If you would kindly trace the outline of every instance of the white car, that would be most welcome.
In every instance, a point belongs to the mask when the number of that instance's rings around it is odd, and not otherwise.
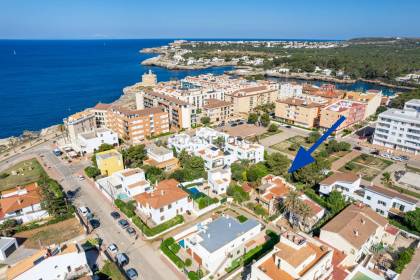
[[[90,212],[90,209],[87,207],[81,207],[80,206],[79,211],[82,215],[86,217]]]
[[[85,177],[83,175],[79,175],[79,180],[81,181],[85,180]]]
[[[116,244],[112,243],[108,246],[107,250],[111,253],[113,254],[117,254],[118,252],[118,248]]]

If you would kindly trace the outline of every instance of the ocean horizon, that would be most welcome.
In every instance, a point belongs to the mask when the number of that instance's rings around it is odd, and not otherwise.
[[[165,45],[177,39],[102,39],[86,40],[82,39],[72,40],[19,40],[0,39],[0,60],[3,64],[0,68],[0,139],[12,136],[20,136],[24,130],[37,131],[55,124],[62,123],[63,119],[69,115],[93,106],[99,102],[110,103],[117,99],[123,94],[122,89],[139,81],[142,74],[150,69],[157,74],[158,81],[165,81],[184,78],[185,76],[206,73],[220,74],[233,67],[224,67],[199,70],[169,70],[158,67],[144,66],[140,64],[143,60],[156,55],[140,53],[140,49]],[[337,85],[337,87],[348,89],[357,89],[382,88],[378,86],[359,83],[352,85]],[[200,39],[204,40],[234,40],[238,41],[251,39]]]

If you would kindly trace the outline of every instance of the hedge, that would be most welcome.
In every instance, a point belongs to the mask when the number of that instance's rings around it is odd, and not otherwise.
[[[172,237],[170,237],[162,242],[160,246],[161,251],[180,269],[182,269],[185,267],[185,263],[175,254],[170,250],[170,246],[174,244],[175,242],[174,238]]]
[[[183,216],[179,215],[177,215],[177,216],[163,223],[156,226],[157,227],[150,228],[137,216],[132,217],[132,222],[147,236],[154,236],[176,225],[180,224],[184,222],[184,220]]]
[[[135,207],[134,205],[130,203],[126,203],[123,201],[119,199],[117,199],[114,201],[115,205],[128,217],[131,218],[135,216],[136,216],[135,211]]]
[[[198,280],[202,278],[202,274],[203,274],[201,270],[198,271],[200,272],[190,271],[189,271],[187,275],[189,280]]]
[[[237,220],[241,223],[243,223],[248,220],[248,218],[242,215],[239,215],[237,218]]]

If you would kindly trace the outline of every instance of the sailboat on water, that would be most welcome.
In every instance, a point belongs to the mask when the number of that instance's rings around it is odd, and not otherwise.
[[[14,49],[13,51],[13,55],[16,55],[16,51]]]

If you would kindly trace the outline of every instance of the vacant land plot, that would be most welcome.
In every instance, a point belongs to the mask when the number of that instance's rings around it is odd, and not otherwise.
[[[29,160],[23,161],[1,172],[0,173],[0,192],[14,187],[20,185],[25,185],[37,181],[41,176],[44,172],[43,168],[35,158]]]
[[[339,169],[339,171],[350,171],[358,173],[362,175],[363,179],[368,180],[366,181],[371,181],[386,168],[394,162],[369,155],[364,154],[357,157],[344,166]]]
[[[296,155],[298,149],[294,150],[291,150],[290,147],[291,145],[296,144],[300,146],[309,147],[309,143],[308,145],[305,141],[305,138],[302,136],[296,136],[289,138],[282,142],[275,144],[269,147],[278,151],[292,155]]]
[[[283,132],[282,130],[278,129],[278,130],[274,132],[270,132],[268,131],[260,135],[259,136],[260,139],[263,139],[273,135],[275,135]]]
[[[84,233],[84,231],[78,220],[76,218],[72,218],[55,224],[45,226],[32,230],[21,232],[16,234],[15,237],[27,239],[24,242],[25,247],[30,248],[40,248],[40,245],[45,246],[62,243],[66,241],[74,238]]]
[[[232,127],[229,126],[223,127],[222,131],[223,131],[227,133],[232,136],[240,137],[245,138],[261,134],[265,132],[266,128],[262,126],[258,126],[250,124],[242,124],[244,125],[240,125]],[[217,129],[220,130],[222,129]]]

